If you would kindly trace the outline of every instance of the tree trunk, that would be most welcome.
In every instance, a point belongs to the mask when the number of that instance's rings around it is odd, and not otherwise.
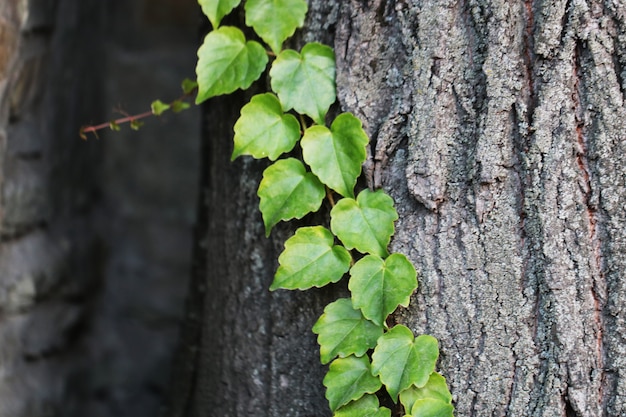
[[[625,199],[626,157],[624,92],[626,88],[626,6],[622,1],[577,0],[527,1],[512,0],[334,1],[311,0],[307,25],[297,41],[320,40],[336,47],[339,106],[360,116],[371,139],[371,156],[364,169],[368,186],[385,188],[394,198],[400,216],[391,248],[410,257],[419,271],[419,287],[410,307],[394,317],[418,333],[430,333],[440,340],[441,356],[438,367],[448,380],[458,416],[626,416],[626,314],[623,272],[626,268]],[[309,292],[267,292],[285,239],[294,226],[281,226],[265,239],[255,191],[264,165],[246,159],[230,164],[232,127],[245,98],[241,95],[212,101],[206,108],[206,217],[208,224],[198,260],[205,256],[204,272],[196,276],[194,313],[202,317],[197,326],[188,326],[186,374],[172,416],[330,416],[321,383],[324,373],[311,327],[326,304],[344,292],[346,284]]]

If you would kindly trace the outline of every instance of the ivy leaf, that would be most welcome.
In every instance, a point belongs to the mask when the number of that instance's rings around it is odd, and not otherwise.
[[[360,311],[353,308],[350,298],[342,298],[326,306],[322,315],[312,328],[313,332],[318,335],[318,343],[320,347],[320,353],[321,363],[325,364],[331,361],[334,357],[338,356],[343,358],[353,354],[358,357],[364,355],[368,349],[373,348],[376,344],[377,340],[383,333],[382,327],[378,326],[364,318]]]
[[[403,254],[395,253],[384,259],[374,255],[368,255],[360,259],[350,270],[350,281],[347,286],[352,294],[352,302],[355,308],[360,308],[365,317],[380,326],[384,325],[386,317],[400,305],[407,307],[412,293],[417,287],[417,273],[409,260]]]
[[[206,36],[202,45],[198,51],[198,60],[196,68],[198,87],[198,94],[196,98],[196,105],[214,96],[231,93],[239,88],[246,89],[262,74],[268,61],[266,52],[259,42],[251,41],[246,41],[244,34],[239,28],[224,26],[211,32]]]
[[[166,111],[170,109],[170,105],[162,102],[161,100],[156,100],[151,103],[151,109],[152,113],[156,116],[160,116],[161,115]]]
[[[318,210],[325,195],[325,188],[312,173],[308,172],[300,161],[294,158],[289,158],[275,162],[265,170],[257,192],[260,199],[260,209],[264,221],[267,237],[271,231],[272,227],[280,221],[295,218],[301,218],[307,214]]]
[[[282,153],[291,151],[300,137],[300,124],[292,114],[284,114],[278,98],[270,92],[254,96],[241,110],[241,115],[234,127],[234,149],[231,161],[241,155],[250,155],[258,159],[267,157],[274,162]]]
[[[385,407],[380,407],[378,398],[372,394],[368,394],[355,401],[354,401],[340,408],[335,412],[333,417],[391,417],[391,410]]]
[[[372,357],[372,374],[379,377],[395,403],[398,398],[398,394],[412,385],[423,387],[428,381],[430,375],[434,370],[438,355],[438,342],[434,337],[427,335],[421,335],[415,339],[410,329],[402,325],[397,325],[379,338]]]
[[[406,410],[411,411],[416,401],[428,399],[436,400],[447,404],[451,404],[452,398],[447,386],[445,378],[437,372],[433,372],[430,376],[427,383],[422,388],[418,388],[414,385],[405,390],[400,393],[400,400]],[[422,415],[419,412],[417,415]]]
[[[302,48],[301,53],[291,50],[285,50],[280,53],[274,62],[270,71],[271,87],[277,94],[285,110],[294,109],[299,113],[308,115],[319,124],[324,124],[324,118],[330,106],[336,100],[335,83],[335,57],[332,48],[318,43],[308,43]]]
[[[354,356],[336,359],[330,365],[329,370],[323,381],[323,385],[327,388],[326,393],[326,397],[333,412],[350,401],[359,399],[365,394],[372,394],[379,390],[382,384],[379,378],[371,375],[369,358],[365,356],[358,358]]]
[[[361,172],[361,167],[367,156],[366,149],[369,140],[362,127],[361,121],[350,113],[341,113],[333,122],[330,129],[320,125],[310,127],[305,132],[301,142],[304,159],[321,181],[340,194],[345,197],[354,197],[353,189]]]
[[[230,13],[236,6],[238,6],[241,0],[198,0],[203,12],[209,19],[214,29],[217,29],[223,17]]]
[[[365,189],[358,195],[356,200],[349,198],[344,198],[338,201],[331,211],[331,230],[342,242],[347,249],[355,248],[362,253],[372,253],[384,258],[388,255],[387,248],[394,230],[393,222],[399,218],[393,204],[393,199],[382,190],[372,191]]]
[[[284,40],[293,35],[296,29],[303,25],[308,6],[306,0],[247,0],[245,4],[245,13],[246,25],[253,27],[255,31],[270,47],[274,53],[279,54]]]
[[[413,406],[411,410],[411,416],[428,417],[453,417],[454,408],[451,404],[437,399],[431,398],[427,398],[425,399],[421,399],[416,401]]]
[[[182,83],[181,85],[184,95],[191,94],[198,86],[197,82],[188,78],[185,78]]]
[[[285,249],[279,257],[279,266],[270,290],[282,289],[297,289],[304,290],[313,287],[321,287],[331,282],[338,282],[350,267],[351,256],[345,248],[337,245],[333,246],[334,238],[330,231],[320,226],[314,227],[305,227],[298,229],[294,235],[285,242]]]

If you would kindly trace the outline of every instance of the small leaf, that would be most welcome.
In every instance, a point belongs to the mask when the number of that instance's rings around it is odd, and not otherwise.
[[[412,293],[417,287],[417,275],[415,269],[411,263],[403,254],[394,253],[384,260],[377,255],[367,255],[361,259],[351,268],[349,286],[352,296],[354,307],[360,309],[365,317],[380,326],[384,324],[386,317],[400,305],[407,307]]]
[[[340,408],[334,413],[333,417],[391,417],[391,410],[385,407],[380,407],[378,398],[372,394],[367,394],[359,399],[348,404]]]
[[[190,78],[185,78],[182,83],[182,89],[184,94],[186,95],[190,94],[198,87],[198,83],[194,80],[188,79]]]
[[[449,403],[432,398],[428,398],[424,399],[420,399],[415,402],[411,410],[411,415],[417,417],[453,417],[454,407]]]
[[[328,230],[320,226],[306,227],[298,229],[295,234],[285,242],[285,249],[279,257],[279,266],[270,290],[282,289],[297,289],[304,290],[313,287],[321,287],[331,282],[338,282],[348,270],[350,266],[351,257],[347,250],[341,246],[333,245],[334,237]]]
[[[274,53],[279,54],[284,40],[293,35],[296,29],[304,24],[304,20],[307,10],[307,2],[304,0],[247,0],[245,4],[245,13],[246,25],[253,27],[255,31],[270,47]]]
[[[223,17],[230,13],[240,2],[242,0],[198,0],[203,12],[209,19],[214,29],[217,29]]]
[[[178,113],[189,108],[190,108],[190,104],[187,102],[180,100],[176,100],[171,103],[171,108],[174,113]]]
[[[421,335],[415,339],[411,331],[403,325],[397,325],[379,338],[372,357],[372,374],[380,378],[394,402],[398,400],[398,394],[412,385],[420,387],[425,385],[434,369],[438,356],[438,342],[433,336]]]
[[[328,372],[323,381],[323,385],[327,388],[326,392],[326,396],[332,411],[352,401],[360,398],[365,394],[371,394],[376,392],[381,386],[381,381],[370,373],[370,363],[367,356],[359,357],[351,356],[334,360],[331,364]]]
[[[355,248],[362,253],[371,253],[383,257],[388,255],[387,248],[394,230],[393,222],[399,218],[393,206],[393,199],[382,190],[372,191],[365,189],[358,195],[356,200],[349,198],[344,198],[338,201],[331,211],[331,230],[342,242],[347,249]]]
[[[306,171],[305,167],[298,159],[289,158],[275,162],[265,170],[258,191],[260,199],[260,208],[263,218],[267,236],[271,231],[272,227],[280,221],[295,218],[301,218],[307,214],[318,210],[325,195],[325,188],[312,173]]]
[[[198,59],[196,70],[198,86],[198,94],[196,98],[196,105],[211,97],[232,92],[240,88],[245,90],[262,74],[268,61],[266,50],[256,41],[247,41],[242,31],[237,28],[225,26],[212,31],[206,36],[202,45],[198,51]]]
[[[313,126],[306,130],[301,142],[303,150],[303,158],[322,182],[345,197],[354,197],[353,189],[361,172],[361,167],[367,156],[366,149],[369,140],[362,127],[361,121],[350,113],[342,113],[333,122],[330,129],[324,126]]]
[[[414,404],[417,400],[428,399],[434,399],[446,403],[451,404],[452,398],[447,386],[445,378],[437,372],[433,372],[430,376],[428,382],[422,388],[418,388],[414,385],[405,390],[400,393],[400,400],[406,410],[408,411],[412,410]]]
[[[271,93],[267,93],[254,96],[241,110],[241,115],[234,127],[235,134],[234,139],[235,145],[231,160],[241,155],[250,155],[258,159],[266,157],[273,161],[277,159],[282,153],[289,152],[295,145],[300,137],[300,124],[292,114],[284,114],[280,103],[277,97]]]
[[[161,100],[156,100],[151,103],[151,110],[154,115],[158,116],[162,115],[162,113],[170,109],[170,105],[162,102]]]
[[[120,131],[121,129],[120,125],[115,121],[110,121],[109,124],[109,128],[114,131]]]
[[[346,357],[350,355],[361,356],[376,345],[377,340],[383,333],[382,327],[378,326],[364,318],[360,311],[353,308],[351,300],[347,298],[342,298],[326,306],[322,315],[314,325],[313,332],[318,335],[318,343],[320,347],[321,363],[325,364],[331,361],[335,356]]]
[[[302,49],[301,53],[291,50],[282,51],[272,65],[270,72],[272,90],[276,92],[285,110],[294,109],[298,112],[309,116],[319,124],[324,124],[324,118],[330,106],[336,100],[335,85],[335,58],[333,50],[329,47],[318,43],[308,43]]]
[[[133,130],[138,131],[144,124],[144,122],[140,120],[131,120],[130,123],[130,128]]]

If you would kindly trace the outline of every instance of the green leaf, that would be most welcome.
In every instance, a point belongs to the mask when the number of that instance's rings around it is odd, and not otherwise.
[[[245,4],[245,13],[246,25],[253,27],[255,31],[270,47],[274,53],[278,54],[281,50],[282,44],[288,37],[292,36],[297,28],[303,25],[308,6],[306,0],[247,0]]]
[[[356,200],[349,198],[344,198],[338,201],[331,211],[331,230],[342,242],[347,249],[355,248],[362,253],[372,253],[384,258],[388,255],[387,247],[394,232],[393,222],[399,218],[393,206],[393,199],[382,190],[372,191],[365,189],[358,195]]]
[[[366,149],[369,140],[362,127],[361,121],[350,113],[342,113],[333,122],[330,129],[324,126],[312,126],[306,130],[301,142],[304,160],[321,181],[340,194],[345,197],[354,197],[353,189],[360,174],[362,165],[367,156]]]
[[[438,342],[434,337],[427,335],[421,335],[415,339],[411,331],[403,325],[397,325],[379,338],[372,357],[372,374],[380,378],[393,400],[397,402],[398,394],[412,385],[420,387],[425,385],[434,369],[438,356]]]
[[[403,254],[394,253],[384,260],[377,255],[367,255],[354,264],[350,271],[349,288],[351,292],[354,307],[360,309],[365,317],[380,326],[383,325],[388,315],[400,305],[407,307],[412,293],[417,287],[417,274],[412,264]]]
[[[223,17],[230,13],[236,6],[238,6],[241,0],[198,0],[203,12],[209,19],[214,29],[217,29]]]
[[[211,32],[206,36],[202,45],[198,51],[198,60],[196,68],[198,87],[198,94],[196,98],[196,105],[214,96],[231,93],[239,88],[246,89],[262,74],[268,61],[266,51],[258,42],[246,40],[242,31],[237,28],[225,26]]]
[[[170,109],[170,105],[162,102],[161,100],[156,100],[151,103],[151,110],[154,115],[159,116],[164,112]]]
[[[325,364],[331,361],[335,356],[346,357],[350,355],[361,356],[376,345],[377,340],[383,333],[382,327],[378,326],[364,318],[360,311],[353,308],[351,300],[347,298],[342,298],[326,306],[322,315],[313,327],[313,332],[318,335],[318,343],[320,347],[320,353],[321,363]]]
[[[270,290],[282,289],[297,289],[304,290],[313,287],[321,287],[331,282],[338,282],[350,267],[351,256],[345,248],[337,245],[333,246],[334,238],[330,231],[320,226],[314,227],[306,227],[298,229],[294,235],[285,242],[285,249],[279,258],[279,266]]]
[[[428,398],[426,399],[421,399],[416,401],[413,406],[411,410],[411,415],[417,417],[453,417],[454,407],[449,403],[432,398]]]
[[[185,95],[190,94],[198,87],[198,83],[194,80],[188,79],[190,78],[185,78],[182,83],[181,85],[183,92]]]
[[[350,356],[334,360],[330,365],[329,370],[323,381],[323,385],[327,388],[326,393],[326,397],[329,402],[331,410],[334,411],[353,400],[357,400],[365,394],[375,393],[381,386],[381,381],[370,373],[370,363],[367,356],[359,357]]]
[[[277,94],[285,110],[294,109],[298,112],[309,116],[319,124],[324,124],[324,118],[330,106],[336,100],[335,85],[335,58],[333,50],[329,47],[318,43],[308,43],[302,49],[301,53],[291,50],[283,50],[274,62],[270,71],[271,87]]]
[[[178,113],[182,111],[190,108],[190,104],[187,102],[180,100],[176,100],[171,103],[171,108],[174,113]]]
[[[295,218],[301,218],[307,214],[318,210],[325,195],[325,188],[312,173],[306,171],[305,167],[298,159],[289,158],[275,162],[265,170],[258,191],[260,199],[260,208],[263,218],[267,236],[271,231],[272,227],[280,221]]]
[[[273,161],[277,159],[282,153],[291,151],[300,137],[300,124],[292,114],[284,114],[278,98],[271,93],[267,93],[254,96],[241,110],[241,115],[234,127],[235,134],[234,139],[235,145],[231,160],[241,155],[250,155],[258,159],[266,157]]]
[[[391,417],[391,410],[385,407],[380,407],[378,398],[372,394],[367,394],[359,399],[348,404],[340,408],[334,413],[333,417]]]
[[[430,376],[428,382],[422,388],[418,388],[414,385],[405,390],[400,393],[400,400],[406,410],[410,411],[417,400],[429,399],[433,399],[450,404],[452,400],[452,397],[448,389],[445,378],[437,372],[433,372]]]

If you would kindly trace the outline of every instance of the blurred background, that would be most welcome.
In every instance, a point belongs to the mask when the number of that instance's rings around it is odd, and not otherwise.
[[[198,108],[147,120],[138,133],[123,125],[120,132],[103,131],[83,142],[78,135],[79,127],[149,110],[151,101],[158,98],[166,102],[181,96],[180,83],[186,77],[194,78],[195,53],[199,41],[200,11],[195,0],[1,0],[0,5],[0,417],[80,416],[87,417],[157,416],[164,408],[189,284],[193,228],[196,215],[200,153],[200,121]]]

